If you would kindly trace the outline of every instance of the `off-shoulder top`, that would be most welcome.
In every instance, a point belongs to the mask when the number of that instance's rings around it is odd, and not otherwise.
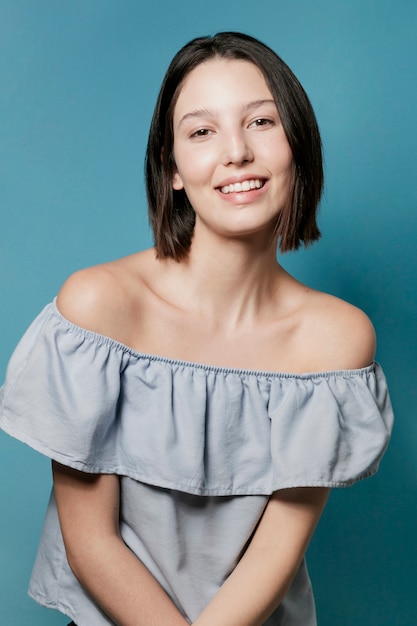
[[[276,490],[299,486],[344,487],[375,473],[389,440],[393,418],[388,391],[381,367],[376,363],[362,369],[303,374],[292,374],[218,367],[139,353],[110,338],[76,326],[61,315],[55,301],[46,306],[22,338],[9,363],[4,386],[0,390],[0,428],[58,462],[85,472],[118,474],[121,478],[121,533],[125,542],[150,570],[191,624],[235,567],[262,514],[269,496]],[[41,604],[61,610],[80,626],[100,626],[113,624],[76,581],[67,563],[53,492],[28,593]],[[285,599],[264,626],[315,626],[314,597],[304,561]]]

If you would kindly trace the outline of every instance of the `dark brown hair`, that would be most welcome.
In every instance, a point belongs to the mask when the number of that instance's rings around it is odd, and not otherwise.
[[[309,245],[321,236],[315,219],[323,187],[323,173],[321,139],[315,115],[307,95],[295,75],[280,57],[268,47],[254,38],[240,33],[223,32],[211,37],[196,38],[184,46],[174,57],[163,80],[150,127],[145,163],[146,183],[150,222],[153,229],[156,251],[159,258],[169,257],[180,260],[186,256],[190,247],[195,223],[195,213],[184,191],[172,190],[172,179],[176,169],[173,154],[173,113],[182,86],[188,74],[199,65],[214,58],[236,59],[249,61],[260,69],[273,96],[293,157],[293,176],[289,202],[280,212],[275,229],[281,252],[298,249],[300,244]]]

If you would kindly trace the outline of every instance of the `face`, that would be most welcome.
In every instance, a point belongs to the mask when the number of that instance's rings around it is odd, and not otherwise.
[[[196,213],[195,237],[203,228],[224,236],[242,236],[263,231],[270,235],[280,210],[284,207],[288,199],[292,176],[292,154],[282,126],[274,100],[261,72],[253,63],[239,60],[214,59],[200,64],[187,76],[178,98],[173,114],[175,171],[172,182],[174,190],[184,189]]]

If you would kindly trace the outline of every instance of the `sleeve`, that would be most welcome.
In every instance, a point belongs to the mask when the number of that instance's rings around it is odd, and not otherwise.
[[[393,413],[385,377],[379,364],[375,363],[370,367],[359,370],[337,372],[326,375],[314,375],[308,379],[298,378],[285,395],[271,396],[271,452],[275,487],[282,488],[297,486],[318,486],[341,487],[348,486],[377,472],[381,459],[388,445],[393,425]]]
[[[300,375],[276,374],[211,367],[137,354],[113,340],[78,327],[63,318],[52,303],[46,307],[25,334],[10,360],[5,383],[0,392],[0,427],[13,436],[60,463],[86,472],[120,474],[154,485],[200,495],[268,495],[279,489],[301,486],[347,486],[376,472],[389,440],[393,421],[392,409],[383,370],[376,363],[364,369]]]
[[[85,471],[100,472],[115,464],[108,462],[113,453],[111,449],[117,414],[117,405],[120,393],[120,377],[126,355],[120,350],[110,349],[105,340],[92,339],[93,333],[76,332],[55,313],[54,305],[50,304],[45,308],[28,329],[13,354],[8,366],[5,383],[0,391],[0,427],[9,434],[60,463]],[[100,461],[96,458],[100,449]]]

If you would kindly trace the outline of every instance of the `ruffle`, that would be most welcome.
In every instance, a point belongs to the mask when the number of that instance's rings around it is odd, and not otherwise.
[[[22,338],[9,363],[4,386],[0,389],[0,428],[58,462],[85,472],[119,474],[152,485],[198,495],[233,495],[270,494],[275,490],[299,486],[347,486],[376,472],[389,440],[393,419],[392,410],[384,374],[377,363],[362,369],[297,375],[214,367],[139,353],[111,339],[76,326],[61,316],[54,301],[46,306]]]

